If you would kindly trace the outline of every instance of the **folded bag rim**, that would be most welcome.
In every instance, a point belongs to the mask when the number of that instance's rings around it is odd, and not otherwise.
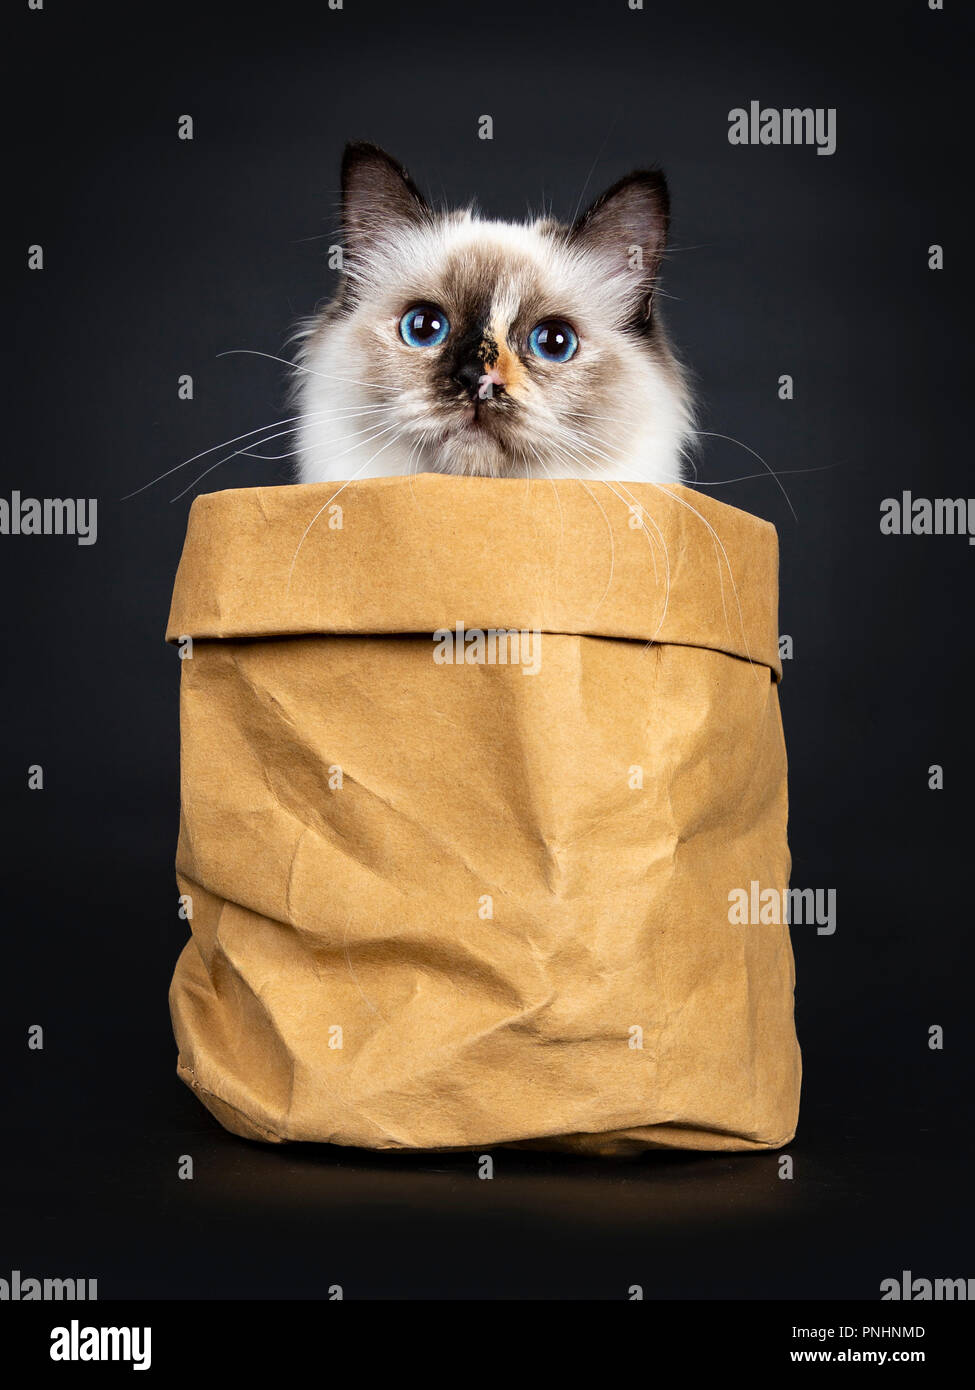
[[[192,503],[165,638],[235,640],[314,635],[428,634],[445,628],[514,629],[709,648],[766,667],[776,682],[782,677],[777,628],[778,540],[774,525],[681,485],[480,478],[422,474],[355,481],[234,489],[201,495]]]

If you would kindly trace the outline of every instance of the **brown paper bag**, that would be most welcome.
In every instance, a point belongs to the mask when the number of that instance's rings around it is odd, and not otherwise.
[[[680,487],[420,476],[349,483],[237,490],[202,496],[193,504],[166,637],[181,644],[182,815],[176,871],[193,931],[176,967],[170,998],[181,1076],[225,1127],[249,1138],[415,1149],[535,1143],[609,1154],[639,1148],[758,1149],[784,1145],[796,1130],[800,1063],[793,1022],[793,962],[788,927],[729,922],[729,894],[754,882],[782,891],[788,883],[786,763],[778,703],[777,540],[771,525]]]

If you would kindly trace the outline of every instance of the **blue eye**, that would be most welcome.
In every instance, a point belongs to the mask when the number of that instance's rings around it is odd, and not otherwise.
[[[568,361],[578,349],[578,337],[569,324],[556,318],[540,322],[531,330],[528,341],[531,352],[543,360],[560,363]]]
[[[405,343],[412,347],[437,347],[447,338],[450,326],[446,315],[436,305],[422,304],[409,309],[402,317],[399,326],[400,335]]]

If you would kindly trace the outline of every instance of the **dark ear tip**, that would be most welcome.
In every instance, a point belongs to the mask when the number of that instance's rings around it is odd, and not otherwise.
[[[392,182],[405,188],[418,205],[425,206],[425,201],[404,166],[384,149],[371,141],[353,140],[347,143],[343,152],[341,167],[341,184],[343,195],[347,195],[357,175],[384,183]]]
[[[429,213],[428,204],[406,170],[393,156],[376,144],[355,139],[347,144],[343,153],[341,169],[342,200],[347,224],[353,209],[372,209],[371,216],[378,208],[385,217],[407,217],[415,220]]]
[[[363,159],[377,158],[385,162],[390,162],[390,156],[379,146],[371,142],[358,139],[347,141],[343,153],[343,163],[348,163]]]
[[[347,143],[344,149],[341,162],[341,179],[342,187],[346,188],[354,171],[366,164],[380,162],[388,165],[389,158],[381,148],[367,141],[353,140]]]
[[[574,228],[579,229],[593,216],[619,197],[636,188],[648,195],[665,224],[669,221],[670,207],[670,195],[666,175],[660,167],[652,166],[647,168],[633,170],[618,180],[600,196],[576,221]]]
[[[669,209],[670,196],[667,178],[663,170],[658,167],[654,166],[649,168],[635,171],[630,177],[644,185],[648,190],[654,193],[663,201],[665,208]]]

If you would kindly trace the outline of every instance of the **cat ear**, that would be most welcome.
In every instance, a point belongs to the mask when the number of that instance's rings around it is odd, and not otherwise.
[[[633,326],[645,325],[651,317],[653,292],[666,241],[669,218],[669,192],[664,174],[658,169],[635,171],[620,180],[598,198],[574,224],[569,233],[569,244],[585,251],[597,261],[601,274],[618,288],[623,305],[629,309]]]
[[[369,255],[384,242],[392,240],[403,227],[419,225],[430,216],[429,206],[403,167],[380,147],[365,142],[352,142],[345,147],[341,173],[343,230],[346,252],[354,264],[357,258]]]

